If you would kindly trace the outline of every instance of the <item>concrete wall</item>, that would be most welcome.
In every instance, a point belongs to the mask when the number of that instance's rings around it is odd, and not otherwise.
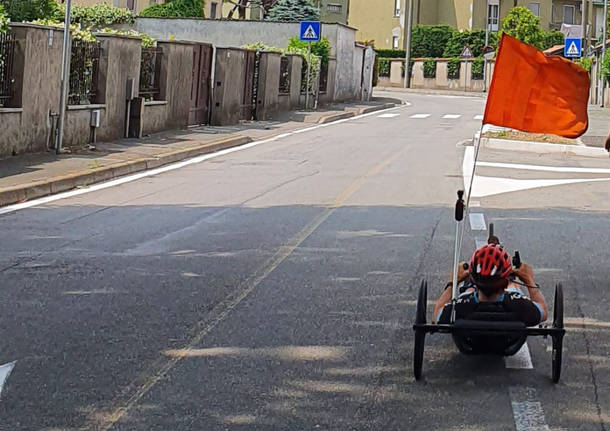
[[[298,55],[288,55],[291,62],[291,83],[289,101],[290,99],[290,109],[294,109],[300,107],[300,100],[302,80],[302,76],[303,58]]]
[[[258,86],[256,116],[256,120],[269,120],[279,109],[279,94],[280,68],[281,54],[273,52],[260,52],[260,59],[259,82]]]
[[[14,97],[8,105],[18,109],[10,109],[0,108],[0,157],[4,157],[25,152],[36,152],[46,150],[50,132],[49,112],[58,112],[59,108],[62,42],[63,31],[48,27],[18,24],[13,24],[11,27],[18,44],[16,49],[15,58],[23,61],[15,65],[15,70]]]
[[[216,51],[216,60],[215,65],[213,87],[211,125],[220,125],[235,124],[242,119],[242,102],[244,95],[244,85],[246,73],[246,50],[229,48],[218,48]]]

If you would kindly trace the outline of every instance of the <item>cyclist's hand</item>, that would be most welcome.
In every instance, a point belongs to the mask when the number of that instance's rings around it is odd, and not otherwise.
[[[519,268],[514,268],[512,273],[520,279],[524,283],[528,285],[535,285],[534,278],[533,270],[531,266],[523,262]]]
[[[469,272],[467,263],[465,262],[460,262],[458,265],[458,275],[457,279],[458,283],[465,281],[469,276]],[[451,275],[451,280],[453,280],[453,272]]]

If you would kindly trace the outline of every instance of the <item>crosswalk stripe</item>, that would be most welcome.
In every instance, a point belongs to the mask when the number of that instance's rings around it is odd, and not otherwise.
[[[388,114],[383,114],[378,116],[378,118],[393,118],[398,116],[401,114],[391,113],[386,113]]]
[[[483,117],[485,116],[481,115],[476,115],[472,118],[475,120],[483,120]]]
[[[457,119],[461,117],[461,114],[447,114],[442,117],[445,119]]]
[[[413,114],[415,115],[411,115],[410,118],[415,119],[423,119],[427,118],[431,116],[431,114]]]

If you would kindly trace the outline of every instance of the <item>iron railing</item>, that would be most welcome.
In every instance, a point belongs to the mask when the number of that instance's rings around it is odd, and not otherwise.
[[[99,61],[101,48],[99,42],[92,42],[77,40],[72,40],[70,69],[69,90],[68,103],[72,105],[81,105],[94,103],[97,95],[97,86],[99,66]]]
[[[160,78],[161,64],[163,52],[161,48],[142,48],[140,72],[139,91],[140,96],[148,100],[153,100],[158,98],[160,94]]]
[[[13,35],[9,33],[0,34],[0,106],[4,106],[8,100],[13,96],[13,83],[14,81],[13,70],[15,54],[15,48],[16,42]]]
[[[279,93],[282,94],[289,94],[291,85],[291,74],[290,59],[286,56],[281,56],[280,70]]]

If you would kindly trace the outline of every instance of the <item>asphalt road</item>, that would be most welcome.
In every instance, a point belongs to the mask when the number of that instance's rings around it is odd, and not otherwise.
[[[473,199],[474,211],[496,225],[496,232],[509,250],[519,249],[524,260],[531,263],[550,303],[555,282],[564,282],[567,334],[564,347],[564,372],[560,384],[551,384],[549,341],[539,338],[528,340],[532,368],[508,368],[503,358],[461,356],[448,336],[436,335],[427,338],[423,381],[414,382],[411,369],[413,338],[411,327],[418,284],[423,277],[430,281],[430,308],[449,275],[453,249],[455,191],[464,185],[464,145],[480,124],[484,100],[473,98],[409,95],[409,106],[318,128],[165,173],[0,216],[0,365],[17,361],[3,388],[0,403],[0,430],[529,430],[610,430],[610,412],[609,207],[610,173],[573,171],[610,168],[609,160],[482,151],[478,184],[486,184]],[[463,258],[487,233],[466,229]],[[535,180],[590,179],[598,180],[538,187]],[[513,179],[523,190],[507,193],[503,179]],[[563,169],[540,171],[539,166]]]

